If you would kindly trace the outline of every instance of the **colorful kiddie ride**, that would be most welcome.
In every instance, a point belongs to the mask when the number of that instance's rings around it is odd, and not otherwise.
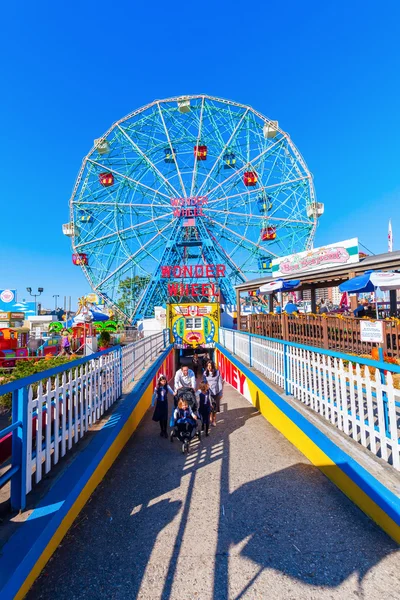
[[[0,331],[0,368],[10,368],[15,366],[18,360],[27,360],[28,356],[28,350],[26,346],[27,342],[27,332],[19,335],[15,329],[7,328],[2,328]]]
[[[199,347],[206,348],[213,348],[218,340],[218,335],[220,319],[220,308],[218,303],[214,302],[204,303],[191,304],[187,303],[167,305],[167,320],[170,330],[171,341],[177,349],[195,348]]]

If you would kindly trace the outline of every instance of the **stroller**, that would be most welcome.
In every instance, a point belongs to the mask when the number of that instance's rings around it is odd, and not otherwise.
[[[197,416],[197,420],[187,419],[175,419],[174,427],[171,429],[170,438],[171,443],[175,437],[182,443],[182,453],[188,453],[191,440],[192,440],[196,435],[201,442],[201,418],[198,410],[196,398],[194,391],[192,389],[184,388],[177,391],[175,398],[175,405],[176,407],[181,399],[187,402],[189,407],[193,413]]]

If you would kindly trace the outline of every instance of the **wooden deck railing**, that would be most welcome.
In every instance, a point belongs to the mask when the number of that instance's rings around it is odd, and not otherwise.
[[[240,317],[240,330],[276,339],[282,339],[301,344],[357,354],[370,354],[375,344],[361,341],[360,326],[360,319],[352,317],[342,318],[336,316],[302,315],[297,316],[264,314],[255,314]],[[384,340],[383,349],[386,354],[400,359],[400,326],[398,322],[393,320],[383,320],[384,334]]]

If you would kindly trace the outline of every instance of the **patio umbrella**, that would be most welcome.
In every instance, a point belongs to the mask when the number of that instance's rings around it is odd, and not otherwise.
[[[368,271],[362,275],[353,278],[343,283],[339,287],[340,292],[356,293],[377,292],[375,288],[379,288],[383,291],[386,291],[400,289],[400,273],[372,271]],[[378,313],[378,306],[376,297],[376,293],[375,294],[377,318],[379,318]]]
[[[282,291],[289,291],[296,288],[301,284],[300,280],[286,281],[279,278],[264,285],[260,287],[259,292],[266,294],[271,294],[278,291],[278,302],[282,304]]]
[[[276,280],[268,283],[260,287],[259,290],[262,293],[270,294],[277,291],[279,292],[293,290],[301,284],[300,280],[286,281],[282,279],[276,279]]]

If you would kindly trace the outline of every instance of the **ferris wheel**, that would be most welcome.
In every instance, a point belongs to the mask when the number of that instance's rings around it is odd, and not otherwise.
[[[166,302],[165,266],[182,265],[181,271],[170,270],[169,278],[194,277],[192,267],[210,264],[225,266],[217,279],[222,301],[235,305],[234,285],[267,273],[274,258],[311,248],[318,218],[323,212],[323,205],[316,201],[312,177],[302,157],[288,135],[273,121],[246,105],[205,95],[194,95],[155,101],[133,112],[115,123],[95,144],[83,161],[70,201],[70,222],[63,226],[64,233],[71,237],[74,263],[82,268],[93,290],[119,309],[131,320],[152,315],[154,306]],[[219,275],[203,270],[202,278]]]

